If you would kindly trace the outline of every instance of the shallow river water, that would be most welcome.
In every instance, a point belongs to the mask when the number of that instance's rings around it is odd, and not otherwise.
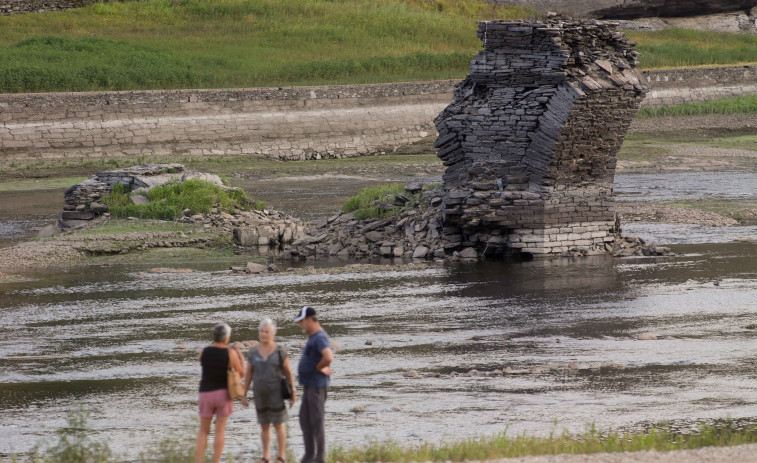
[[[733,235],[709,231],[710,239],[698,239],[692,226],[671,231],[664,225],[628,224],[624,231],[658,242],[673,243],[674,257],[613,259],[607,257],[437,265],[426,270],[327,275],[232,276],[226,270],[228,262],[181,265],[194,268],[192,274],[152,274],[139,265],[89,268],[41,275],[38,281],[0,285],[0,406],[0,458],[25,451],[54,436],[72,410],[85,406],[95,439],[107,440],[117,454],[135,458],[147,443],[163,439],[173,431],[193,436],[199,369],[196,351],[208,343],[211,328],[221,319],[233,326],[232,340],[255,339],[259,319],[270,316],[279,323],[278,341],[297,359],[304,336],[290,320],[302,303],[316,307],[336,344],[335,374],[327,405],[328,445],[355,446],[374,440],[394,440],[404,444],[453,440],[502,432],[544,434],[565,429],[579,432],[594,423],[599,429],[628,429],[672,419],[686,423],[722,417],[757,419],[757,243],[732,240],[756,235],[744,226]],[[227,450],[247,462],[260,457],[254,412],[238,405],[228,427]],[[276,199],[316,215],[334,209],[318,195],[307,195],[307,186],[286,187],[266,186],[272,205]],[[25,217],[0,205],[0,241],[30,235],[30,224],[37,224],[58,207],[43,200],[49,207],[42,215]],[[618,175],[619,196],[634,200],[662,191],[677,192],[664,177],[640,179]],[[289,425],[296,454],[302,452],[296,407]],[[698,177],[689,178],[690,196],[711,194],[695,187],[713,184]],[[519,370],[547,367],[541,373],[488,375],[508,367]],[[331,180],[347,197],[360,182]],[[729,187],[713,194],[741,197]],[[658,340],[637,340],[645,333],[657,335]],[[462,377],[473,369],[485,374]],[[422,378],[404,376],[415,369]]]
[[[190,274],[149,274],[132,267],[93,268],[80,272],[50,275],[41,281],[0,286],[0,328],[5,334],[0,346],[0,453],[24,452],[65,424],[66,414],[81,404],[93,413],[89,423],[119,454],[134,455],[147,442],[193,423],[199,374],[196,350],[207,344],[210,330],[219,319],[230,322],[235,340],[254,339],[258,321],[270,316],[280,324],[278,339],[297,359],[303,335],[290,320],[301,303],[317,307],[333,340],[342,347],[336,354],[334,381],[327,404],[328,440],[333,445],[355,446],[373,439],[434,442],[500,432],[542,434],[565,429],[580,431],[592,423],[607,430],[672,419],[693,420],[717,417],[757,417],[757,330],[748,327],[757,323],[757,244],[733,243],[716,245],[676,246],[678,257],[617,260],[603,257],[437,266],[427,270],[345,275],[233,276],[211,263]],[[253,411],[238,408],[229,425],[228,450],[250,460],[259,455]],[[536,374],[459,377],[449,374],[562,365],[575,367]],[[295,420],[290,428],[299,454],[299,431]],[[659,340],[637,341],[641,333],[655,334]],[[403,377],[408,370],[418,370],[421,380]],[[179,343],[190,347],[185,351],[174,350]]]

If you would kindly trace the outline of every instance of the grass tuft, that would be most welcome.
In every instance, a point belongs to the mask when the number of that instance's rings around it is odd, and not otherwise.
[[[180,217],[185,209],[189,209],[192,214],[205,214],[210,213],[212,208],[217,207],[219,212],[224,211],[232,213],[238,210],[263,209],[267,206],[264,202],[254,200],[240,189],[226,190],[212,183],[198,179],[192,179],[182,182],[176,182],[154,188],[145,193],[150,203],[141,205],[134,204],[129,195],[131,191],[128,186],[117,184],[110,193],[103,198],[103,203],[108,206],[111,214],[115,217],[133,217],[166,220],[172,220]]]
[[[404,190],[404,185],[399,183],[392,183],[363,188],[358,193],[347,200],[341,209],[345,212],[354,212],[357,219],[362,220],[372,218],[379,218],[397,215],[403,211],[414,206],[419,196],[420,195],[411,195]],[[397,194],[403,194],[412,200],[403,207],[393,206],[394,200]]]

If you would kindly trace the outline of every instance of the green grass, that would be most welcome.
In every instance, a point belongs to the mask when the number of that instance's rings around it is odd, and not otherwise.
[[[407,208],[413,207],[418,198],[418,195],[412,195],[404,190],[404,184],[396,183],[383,184],[372,187],[367,187],[360,190],[357,194],[346,201],[342,208],[343,212],[355,212],[355,218],[360,220],[397,215]],[[412,200],[403,207],[392,206],[395,196],[399,194],[405,195]]]
[[[84,181],[87,177],[77,176],[65,177],[59,177],[17,180],[0,183],[0,192],[38,190],[44,190],[63,189]]]
[[[623,31],[631,41],[637,43],[637,50],[641,55],[639,59],[639,67],[645,69],[684,67],[721,65],[733,65],[757,62],[757,36],[749,34],[726,33],[675,28],[653,32]]]
[[[262,209],[266,207],[266,203],[251,199],[240,189],[225,190],[212,183],[197,179],[192,179],[182,182],[176,182],[153,188],[145,194],[150,203],[138,205],[131,202],[129,187],[122,185],[115,185],[112,191],[103,197],[102,202],[109,207],[109,212],[115,217],[132,217],[171,220],[180,217],[185,209],[189,209],[192,214],[205,214],[210,213],[212,208],[217,207],[218,211],[224,211],[232,213],[237,210]]]
[[[750,114],[757,113],[757,95],[742,95],[744,96],[726,98],[718,100],[680,104],[682,105],[655,107],[657,108],[646,107],[640,108],[636,115],[639,118],[649,118],[667,116],[686,116],[716,114]]]
[[[247,87],[365,83],[464,78],[471,58],[482,48],[476,35],[477,21],[489,19],[534,19],[536,12],[520,7],[502,7],[480,0],[149,0],[140,2],[101,3],[66,11],[0,17],[0,92],[18,92]],[[757,62],[757,35],[669,29],[657,32],[626,32],[641,52],[640,69],[750,63]]]
[[[500,7],[477,0],[148,0],[143,2],[96,4],[83,8],[58,12],[0,17],[0,92],[23,92],[144,89],[200,87],[239,87],[404,81],[463,77],[470,60],[480,47],[480,41],[476,36],[476,20],[502,18],[523,18],[533,16],[533,11],[518,7]]]
[[[757,427],[751,426],[746,429],[739,429],[730,422],[715,426],[702,426],[698,433],[682,434],[663,429],[653,429],[648,432],[618,433],[605,433],[592,429],[576,435],[565,432],[559,435],[551,435],[546,437],[518,436],[509,436],[505,433],[488,438],[474,439],[438,445],[424,444],[408,447],[404,447],[396,443],[383,443],[375,442],[363,447],[350,449],[336,448],[329,453],[329,462],[387,462],[454,461],[482,460],[536,455],[585,454],[604,452],[629,452],[654,449],[660,451],[666,451],[699,448],[709,446],[728,446],[757,442]]]

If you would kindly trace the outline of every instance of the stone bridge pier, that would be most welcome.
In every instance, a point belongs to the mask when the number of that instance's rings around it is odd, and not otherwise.
[[[469,75],[455,87],[453,102],[434,120],[439,133],[435,146],[445,166],[443,208],[445,249],[472,246],[486,254],[529,253],[535,255],[563,254],[577,251],[585,254],[605,253],[605,242],[612,241],[617,231],[613,185],[617,154],[626,132],[647,90],[635,69],[637,53],[613,23],[591,22],[555,22],[545,23],[489,21],[479,23],[478,35],[483,42],[483,49],[472,59]]]

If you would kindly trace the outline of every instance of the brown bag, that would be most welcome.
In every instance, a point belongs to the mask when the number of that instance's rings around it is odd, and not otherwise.
[[[242,398],[245,394],[240,374],[233,369],[235,368],[229,368],[227,375],[227,382],[228,392],[231,398],[232,399]]]
[[[236,371],[231,367],[231,363],[229,360],[229,368],[227,372],[227,387],[229,395],[232,400],[243,397],[245,393],[241,378],[241,373]],[[229,349],[229,354],[231,357],[233,351]]]

